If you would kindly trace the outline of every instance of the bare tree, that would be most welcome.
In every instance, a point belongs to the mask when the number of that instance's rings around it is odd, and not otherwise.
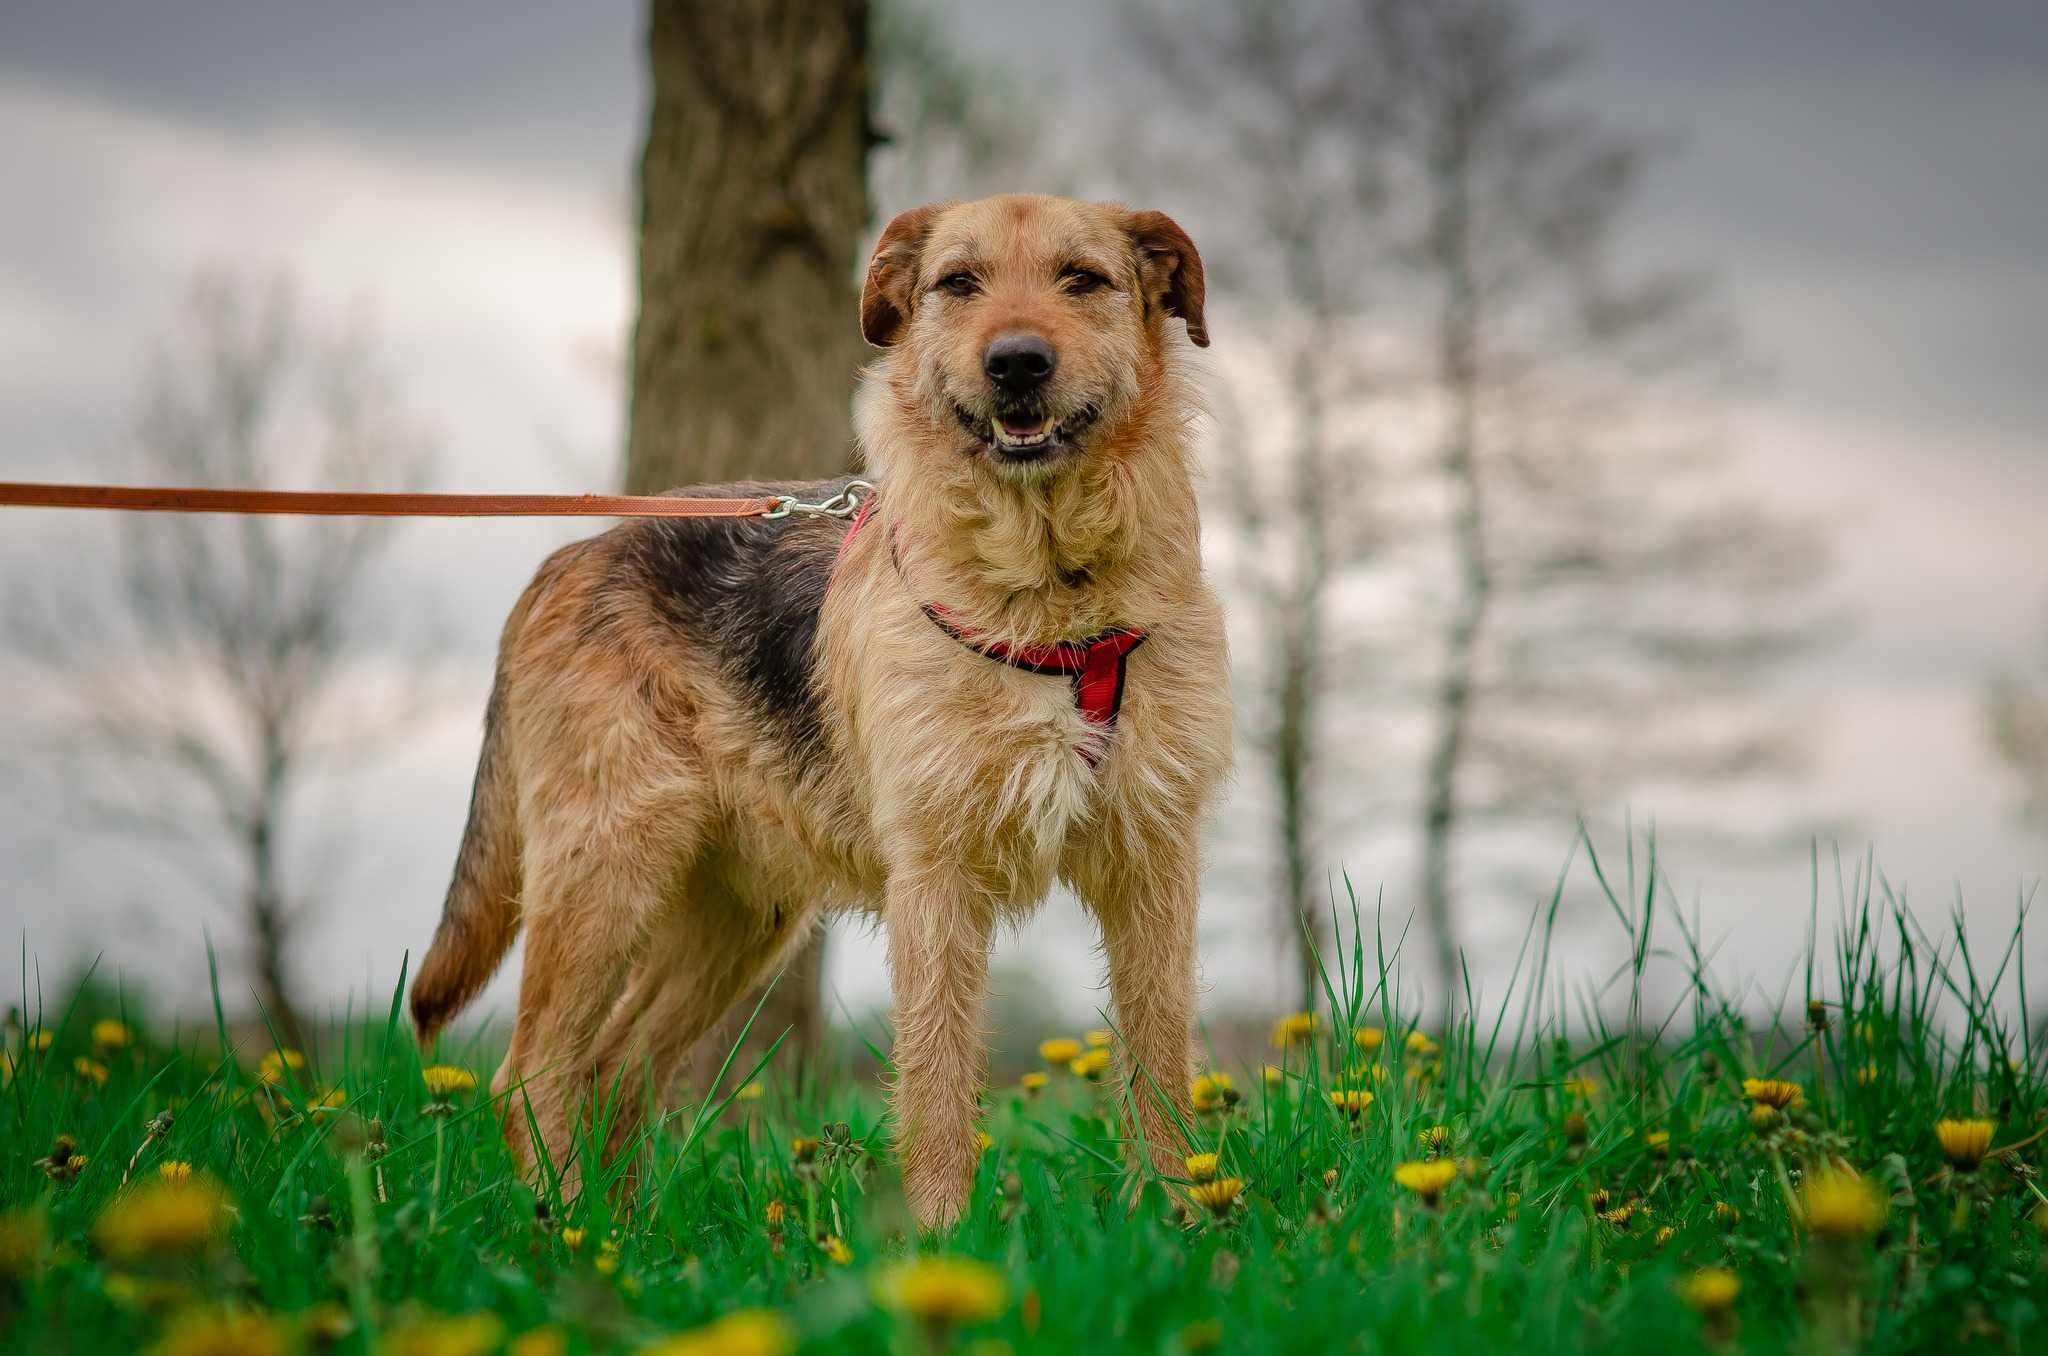
[[[2048,838],[2048,681],[2034,680],[2008,673],[1993,679],[1985,698],[1986,729],[1993,749],[2018,778],[2021,794],[2019,809],[2021,823]]]
[[[1300,1002],[1313,1006],[1321,986],[1308,936],[1327,933],[1327,881],[1319,861],[1324,793],[1333,774],[1335,675],[1359,650],[1333,637],[1338,583],[1369,558],[1371,539],[1359,506],[1371,479],[1371,454],[1358,419],[1374,388],[1368,310],[1385,257],[1380,216],[1383,170],[1369,92],[1382,84],[1367,30],[1348,5],[1229,0],[1216,6],[1155,5],[1132,11],[1126,28],[1168,114],[1159,144],[1146,147],[1150,167],[1173,166],[1168,193],[1199,183],[1200,201],[1183,218],[1198,223],[1212,293],[1231,305],[1264,361],[1237,359],[1215,401],[1222,475],[1212,506],[1223,514],[1254,644],[1239,648],[1249,681],[1239,684],[1250,744],[1258,752],[1273,797],[1272,841],[1278,864],[1276,931],[1289,955]],[[1228,194],[1213,192],[1219,165],[1227,166]]]
[[[401,632],[385,599],[368,619],[370,575],[392,529],[386,520],[169,515],[131,517],[113,525],[108,571],[53,577],[35,598],[17,597],[9,617],[9,643],[48,741],[52,776],[103,825],[183,871],[205,902],[235,898],[257,997],[282,1038],[303,1045],[307,1032],[292,980],[293,945],[326,897],[308,864],[307,790],[324,774],[362,762],[423,711],[415,685],[382,660],[416,665],[421,654],[397,649]],[[432,459],[360,334],[321,328],[302,316],[288,283],[208,274],[193,287],[187,324],[162,350],[133,418],[127,470],[142,482],[202,485],[418,488]]]
[[[1423,899],[1445,1003],[1456,999],[1460,929],[1454,868],[1468,825],[1565,818],[1621,790],[1690,785],[1760,773],[1781,765],[1796,747],[1791,724],[1752,699],[1757,678],[1816,633],[1799,591],[1818,564],[1812,540],[1735,493],[1722,458],[1695,433],[1726,352],[1696,280],[1674,272],[1633,273],[1618,264],[1646,164],[1645,145],[1563,105],[1577,53],[1534,35],[1510,0],[1371,0],[1370,15],[1389,84],[1381,96],[1395,169],[1388,197],[1401,250],[1399,313],[1414,319],[1415,415],[1435,430],[1422,451],[1441,483],[1449,574],[1422,808]]]

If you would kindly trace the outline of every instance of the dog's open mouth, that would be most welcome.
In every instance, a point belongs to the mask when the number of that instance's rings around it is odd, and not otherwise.
[[[992,454],[1006,461],[1027,462],[1044,459],[1059,450],[1070,446],[1073,439],[1096,421],[1097,413],[1091,405],[1059,421],[1044,410],[1021,409],[1003,410],[987,416],[979,416],[963,408],[956,408],[956,418]]]

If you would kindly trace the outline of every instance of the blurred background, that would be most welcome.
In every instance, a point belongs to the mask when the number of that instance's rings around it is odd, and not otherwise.
[[[1628,949],[1592,865],[1682,911],[1720,980],[1758,1009],[1801,997],[1804,940],[1865,885],[1998,954],[2048,861],[2048,11],[2033,2],[1644,5],[1608,0],[735,3],[75,3],[0,11],[0,478],[463,491],[643,491],[744,475],[831,474],[847,466],[858,264],[890,214],[929,199],[1036,188],[1166,209],[1202,247],[1211,288],[1205,546],[1233,613],[1240,773],[1213,840],[1201,945],[1212,1021],[1299,1007],[1310,971],[1297,917],[1380,930],[1418,1007],[1468,983],[1481,1009],[1504,991],[1530,917],[1558,895],[1556,954],[1593,1003]],[[204,1008],[211,938],[227,1004],[297,1022],[383,1004],[432,931],[465,811],[498,625],[542,556],[592,522],[245,523],[0,510],[0,899],[31,1003],[89,965],[181,1012]],[[1079,910],[1062,900],[998,950],[997,1025],[1010,1041],[1097,1019],[1098,961]],[[789,1023],[879,1029],[888,994],[875,935],[844,924],[776,996]]]

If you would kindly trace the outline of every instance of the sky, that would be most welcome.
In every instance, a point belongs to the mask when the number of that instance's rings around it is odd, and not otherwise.
[[[1935,7],[1895,0],[1649,6],[1622,0],[1533,0],[1537,24],[1588,45],[1578,98],[1604,116],[1669,141],[1632,241],[1646,256],[1706,264],[1765,379],[1742,391],[1727,421],[1743,470],[1779,507],[1828,523],[1835,567],[1827,587],[1853,624],[1758,701],[1803,701],[1821,714],[1800,798],[1847,831],[1822,851],[1875,858],[1930,922],[1963,899],[1973,936],[1998,938],[2048,862],[2048,845],[2013,825],[2014,789],[1984,749],[1978,705],[1987,674],[2042,663],[2048,615],[2048,105],[2048,8],[2020,0]],[[198,266],[288,269],[315,310],[363,317],[442,450],[445,489],[609,489],[622,436],[622,355],[632,312],[631,177],[646,97],[635,5],[506,3],[292,5],[236,0],[165,6],[85,0],[0,10],[0,478],[90,479],[110,471],[130,401]],[[399,759],[331,795],[349,851],[332,866],[333,907],[309,947],[306,976],[326,1003],[387,988],[431,933],[465,805],[492,642],[503,614],[543,553],[588,525],[487,522],[406,526],[397,537],[390,587],[429,596],[456,656],[449,709]],[[0,820],[0,915],[46,968],[99,952],[121,973],[188,999],[203,968],[196,914],[156,900],[150,874],[17,788]],[[1084,147],[1128,117],[1117,26],[1079,0],[1023,7],[965,0],[941,11],[963,49],[1013,70],[1040,72],[1061,145]],[[1807,864],[1699,859],[1669,864],[1733,975],[1773,993],[1806,923]],[[1260,900],[1212,890],[1201,938],[1214,1003],[1271,1006],[1277,977]],[[1079,1017],[1101,1002],[1086,928],[1061,904],[999,954]],[[0,509],[0,588],[30,590],[55,561],[103,548],[118,523]],[[1392,914],[1413,894],[1414,855],[1379,834],[1332,855],[1368,895],[1384,882]],[[852,932],[836,948],[832,987],[853,1013],[887,995],[874,937]],[[1511,900],[1471,940],[1490,965],[1512,952]],[[1172,207],[1199,242],[1203,204],[1196,194]],[[1590,925],[1581,941],[1589,970],[1609,951]],[[1594,815],[1654,817],[1657,806],[1599,806]]]

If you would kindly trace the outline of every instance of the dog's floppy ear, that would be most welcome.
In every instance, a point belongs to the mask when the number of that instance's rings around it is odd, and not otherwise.
[[[1168,315],[1184,318],[1189,340],[1201,348],[1210,345],[1204,314],[1205,282],[1202,260],[1189,235],[1170,217],[1159,211],[1130,212],[1126,227],[1137,249],[1141,279],[1148,304],[1158,303]]]
[[[910,313],[912,290],[922,249],[932,225],[950,203],[940,202],[917,207],[897,215],[883,231],[870,258],[863,283],[860,310],[862,335],[870,345],[880,348],[890,347]]]

